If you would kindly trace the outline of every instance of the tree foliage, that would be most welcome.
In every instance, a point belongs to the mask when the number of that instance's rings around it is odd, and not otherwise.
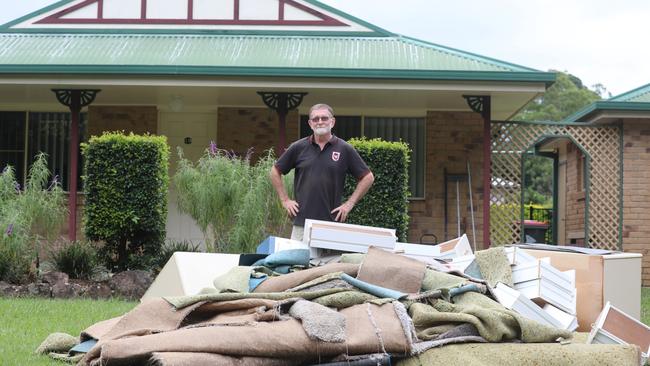
[[[97,136],[93,136],[87,144],[82,145],[85,158],[85,185],[86,197],[84,215],[84,227],[86,238],[106,243],[100,249],[100,255],[110,269],[147,268],[151,259],[155,257],[164,241],[167,212],[168,176],[168,163],[169,149],[164,136],[136,135],[132,134],[126,135],[120,132],[112,132]]]
[[[540,156],[528,156],[524,163],[524,184],[525,190],[524,203],[529,204],[538,204],[548,207],[552,205],[552,198],[553,192],[552,188],[553,170],[553,160],[549,158]]]
[[[595,91],[591,90],[584,85],[580,79],[570,74],[561,72],[557,72],[557,77],[556,82],[541,96],[532,101],[513,118],[513,120],[524,121],[562,121],[567,117],[593,102],[601,99],[601,96]],[[606,90],[600,83],[598,91]]]
[[[513,120],[524,121],[561,121],[595,101],[600,100],[602,95],[606,95],[608,90],[601,84],[594,85],[595,91],[591,90],[585,86],[579,78],[567,73],[557,72],[557,80],[543,95],[532,101],[513,118]],[[552,159],[537,156],[527,158],[524,163],[524,202],[549,206],[552,204],[552,194],[553,176]]]
[[[409,188],[408,179],[408,168],[410,160],[410,150],[407,144],[403,142],[392,142],[376,139],[368,140],[363,138],[349,140],[350,144],[357,150],[375,176],[375,182],[366,195],[351,212],[348,221],[348,223],[396,229],[396,234],[399,240],[403,242],[407,241],[407,235],[409,222],[408,207]],[[345,196],[350,196],[356,187],[357,181],[353,177],[347,176],[345,186]]]

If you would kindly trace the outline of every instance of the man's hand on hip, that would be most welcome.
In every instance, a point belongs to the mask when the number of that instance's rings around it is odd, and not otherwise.
[[[335,221],[341,222],[345,222],[351,210],[353,209],[354,205],[351,201],[347,201],[341,205],[330,212],[333,214],[336,213]]]
[[[296,217],[299,211],[299,205],[296,201],[289,199],[287,199],[282,201],[282,205],[290,216],[291,217]]]

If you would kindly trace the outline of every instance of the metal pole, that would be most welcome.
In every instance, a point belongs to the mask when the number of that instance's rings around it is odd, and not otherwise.
[[[470,206],[471,215],[472,235],[472,241],[473,249],[476,253],[477,248],[476,247],[476,235],[475,231],[474,210],[473,204],[472,187],[471,174],[470,163],[468,159],[467,163],[468,185],[469,190]]]
[[[459,188],[459,180],[456,180],[456,201],[457,221],[457,237],[461,237],[461,232],[460,225],[461,227],[460,220],[460,207]]]
[[[448,177],[446,168],[443,168],[444,182],[444,241],[448,241]]]

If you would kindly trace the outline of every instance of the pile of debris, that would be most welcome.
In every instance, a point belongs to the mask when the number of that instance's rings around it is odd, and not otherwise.
[[[574,324],[562,318],[575,314],[575,286],[571,287],[571,274],[562,272],[515,249],[496,248],[473,253],[466,236],[434,246],[397,242],[394,230],[336,223],[306,220],[304,242],[272,237],[260,244],[256,255],[176,253],[161,272],[137,308],[124,316],[94,325],[81,333],[80,343],[72,349],[54,349],[43,344],[40,352],[52,352],[53,357],[73,359],[83,365],[119,365],[151,363],[157,365],[213,364],[238,365],[299,365],[310,364],[353,365],[426,364],[432,362],[455,364],[464,363],[508,364],[535,363],[556,359],[565,364],[639,364],[640,352],[635,345],[591,345],[580,342],[565,344],[571,337]],[[559,289],[564,296],[548,295],[548,291]],[[206,258],[204,262],[188,259],[192,256]],[[499,345],[500,352],[492,352],[487,348]]]

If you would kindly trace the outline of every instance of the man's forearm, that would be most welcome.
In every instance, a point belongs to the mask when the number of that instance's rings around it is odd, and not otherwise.
[[[282,177],[280,173],[277,168],[273,165],[269,174],[272,184],[280,200],[283,202],[289,199],[288,194],[287,194],[282,181]]]
[[[348,200],[353,204],[356,205],[363,196],[365,195],[372,185],[374,181],[374,176],[371,171],[369,174],[365,175],[362,179],[358,181],[357,185],[354,191]]]

